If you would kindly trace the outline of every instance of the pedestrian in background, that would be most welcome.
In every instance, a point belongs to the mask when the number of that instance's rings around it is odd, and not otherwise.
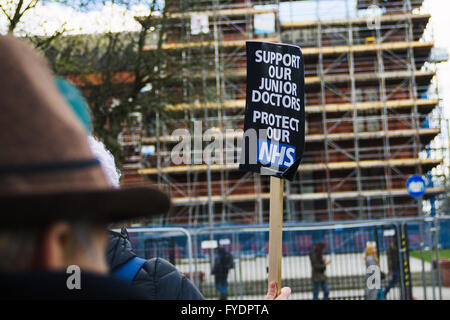
[[[331,262],[324,259],[323,254],[325,247],[324,243],[320,242],[315,244],[310,255],[310,259],[312,270],[313,300],[318,300],[320,289],[322,289],[323,293],[323,300],[328,300],[329,294],[329,289],[325,272],[326,270],[326,266]]]
[[[388,284],[384,292],[384,296],[386,297],[389,292],[395,285],[399,283],[400,277],[400,271],[399,252],[396,239],[394,238],[389,245],[388,250],[387,248],[388,266],[389,274],[393,275],[392,276],[391,280]]]
[[[384,296],[383,291],[381,288],[381,272],[379,260],[378,258],[375,244],[371,242],[368,242],[365,249],[365,256],[364,254],[366,268],[365,281],[365,300],[384,300]]]
[[[227,279],[229,270],[234,268],[234,263],[233,256],[223,247],[218,247],[215,258],[215,262],[213,267],[212,272],[215,278],[215,285],[216,289],[219,293],[219,300],[226,300],[228,296],[227,291],[228,284]]]

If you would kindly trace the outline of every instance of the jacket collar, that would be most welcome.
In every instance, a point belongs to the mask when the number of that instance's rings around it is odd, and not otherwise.
[[[61,300],[146,300],[144,293],[126,283],[116,279],[92,273],[82,271],[80,275],[80,289],[69,289],[67,283],[73,283],[69,278],[72,273],[41,271],[33,271],[29,272],[0,272],[0,299],[18,299]]]

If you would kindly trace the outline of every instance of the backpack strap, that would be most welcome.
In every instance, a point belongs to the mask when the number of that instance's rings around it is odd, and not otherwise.
[[[113,277],[126,281],[130,283],[133,281],[137,274],[143,266],[147,261],[147,260],[135,256],[135,257],[131,259],[114,271],[112,274]]]

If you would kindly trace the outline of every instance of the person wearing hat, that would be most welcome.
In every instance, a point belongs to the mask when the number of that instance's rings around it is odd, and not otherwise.
[[[2,298],[17,299],[146,299],[145,294],[121,281],[107,276],[108,269],[105,259],[105,250],[107,242],[107,224],[167,213],[171,203],[169,197],[157,189],[149,187],[140,187],[117,189],[110,186],[99,162],[89,149],[86,132],[74,113],[57,90],[52,74],[45,60],[28,45],[12,36],[0,36],[0,144],[2,148],[0,155],[0,201],[2,208],[0,215],[0,290]]]
[[[114,223],[168,213],[171,205],[170,198],[160,190],[150,187],[133,187],[117,189],[110,185],[100,164],[89,149],[87,134],[82,124],[59,91],[46,61],[29,46],[22,41],[9,35],[0,37],[0,147],[0,203],[2,207],[0,214],[0,299],[148,299],[145,293],[121,280],[109,277],[105,254],[107,242],[107,226]],[[277,297],[276,283],[271,282],[266,299],[286,299],[290,294],[290,288],[283,288],[281,295]]]

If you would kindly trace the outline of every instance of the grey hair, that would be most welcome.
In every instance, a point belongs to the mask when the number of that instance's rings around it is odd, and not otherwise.
[[[88,141],[91,151],[94,155],[100,162],[102,168],[110,184],[115,188],[119,188],[120,182],[120,172],[117,168],[115,164],[114,156],[112,154],[101,141],[92,136],[88,136]]]

